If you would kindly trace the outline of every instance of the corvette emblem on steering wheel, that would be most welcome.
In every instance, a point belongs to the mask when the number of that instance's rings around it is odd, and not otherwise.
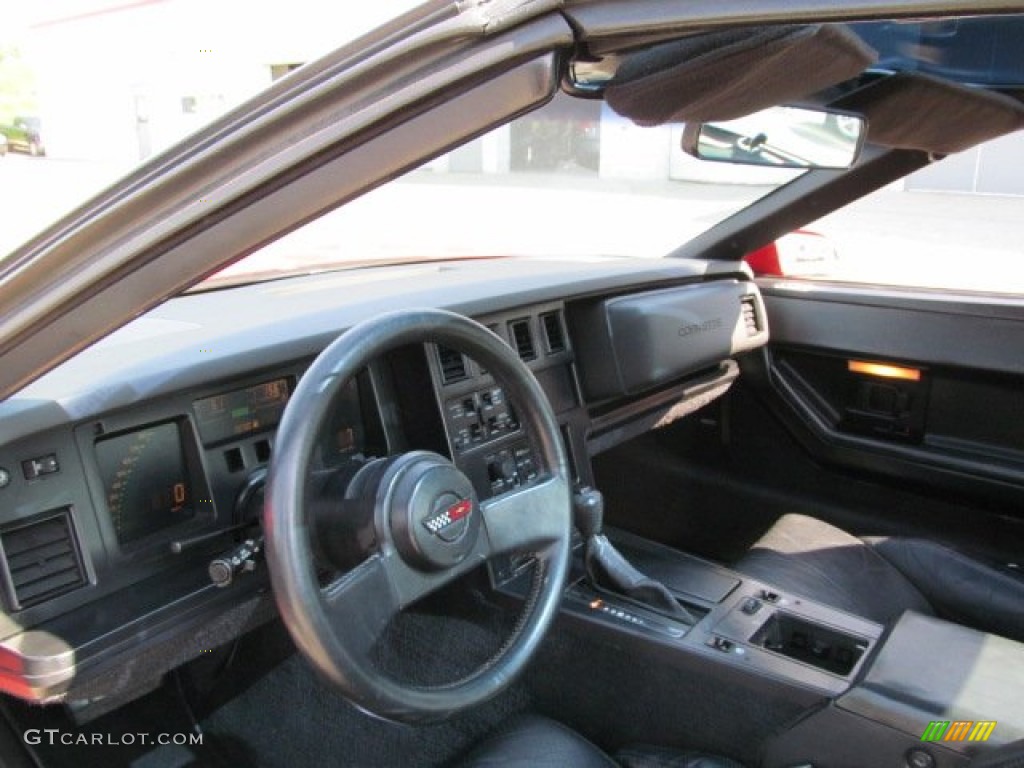
[[[459,501],[423,520],[423,524],[429,532],[445,540],[454,540],[450,536],[452,526],[468,517],[473,511],[472,500],[467,498]]]

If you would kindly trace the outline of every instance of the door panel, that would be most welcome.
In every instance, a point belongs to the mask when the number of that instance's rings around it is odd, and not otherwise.
[[[791,281],[759,280],[759,284],[767,306],[773,342],[788,346],[796,345],[843,352],[852,352],[897,359],[907,359],[958,368],[1024,374],[1024,300],[968,298],[951,298],[939,292],[916,293],[885,289],[837,287]]]
[[[997,305],[945,302],[940,297],[879,291],[829,291],[801,297],[785,286],[763,285],[773,339],[760,377],[768,405],[786,423],[803,446],[821,461],[902,481],[924,485],[1007,505],[1007,514],[1024,514],[1024,314],[1022,305],[1005,302]]]

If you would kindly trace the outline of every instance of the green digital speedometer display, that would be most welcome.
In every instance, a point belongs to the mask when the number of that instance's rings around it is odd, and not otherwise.
[[[121,545],[144,538],[156,532],[194,518],[195,510],[191,485],[184,454],[179,423],[168,422],[98,440],[95,445],[95,453],[114,530]]]

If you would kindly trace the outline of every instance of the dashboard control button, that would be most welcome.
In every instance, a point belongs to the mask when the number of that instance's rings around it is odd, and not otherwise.
[[[47,454],[42,456],[27,460],[22,462],[22,466],[24,475],[27,480],[32,480],[45,475],[57,473],[60,469],[56,454]]]
[[[516,464],[506,452],[503,452],[496,457],[490,458],[488,465],[488,473],[491,481],[511,481],[516,479]]]

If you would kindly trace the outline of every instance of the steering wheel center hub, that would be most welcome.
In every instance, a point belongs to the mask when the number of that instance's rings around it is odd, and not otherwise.
[[[424,452],[418,452],[398,458],[388,494],[387,513],[391,533],[397,548],[405,560],[416,567],[431,570],[442,570],[462,562],[474,548],[480,530],[480,515],[476,494],[468,478],[449,461],[440,455]]]

